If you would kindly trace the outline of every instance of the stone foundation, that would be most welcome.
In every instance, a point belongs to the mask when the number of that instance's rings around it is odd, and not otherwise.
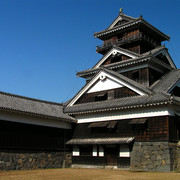
[[[55,168],[70,167],[71,165],[71,153],[67,152],[61,152],[43,151],[39,151],[15,150],[0,150],[0,170],[11,170],[38,169]]]
[[[180,143],[179,141],[177,148],[177,154],[176,152],[177,156],[176,159],[177,165],[177,169],[176,170],[180,172]]]
[[[161,142],[135,142],[131,153],[131,169],[134,170],[153,171],[160,171],[167,172],[177,170],[180,166],[180,147],[177,146],[177,143]]]

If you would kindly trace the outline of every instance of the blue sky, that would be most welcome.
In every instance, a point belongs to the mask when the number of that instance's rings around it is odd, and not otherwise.
[[[168,48],[171,56],[175,62],[178,68],[180,68],[180,11],[180,1],[178,0],[88,0],[0,0],[0,85],[0,91],[36,98],[49,101],[59,102],[63,102],[71,98],[86,82],[82,79],[76,77],[76,72],[90,68],[102,57],[96,53],[96,46],[101,44],[101,41],[93,37],[93,33],[103,30],[109,26],[114,19],[118,16],[119,10],[122,6],[124,13],[130,16],[139,17],[141,13],[144,19],[163,32],[171,37],[170,42],[164,42]]]

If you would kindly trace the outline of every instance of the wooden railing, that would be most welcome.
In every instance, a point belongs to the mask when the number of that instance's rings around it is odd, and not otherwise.
[[[108,41],[108,42],[101,45],[97,46],[96,50],[99,51],[103,50],[110,47],[114,45],[120,45],[128,42],[131,41],[139,39],[141,39],[141,38],[149,42],[155,46],[159,45],[158,44],[157,41],[147,35],[146,35],[141,32],[140,33],[136,33],[132,35],[127,36],[119,39],[115,40]]]

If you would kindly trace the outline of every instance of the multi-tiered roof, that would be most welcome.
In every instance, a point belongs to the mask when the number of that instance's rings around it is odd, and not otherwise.
[[[168,49],[163,45],[161,45],[162,42],[170,39],[170,37],[161,32],[142,18],[142,16],[135,18],[125,15],[121,11],[118,16],[108,28],[100,32],[95,33],[94,36],[102,40],[103,44],[97,47],[96,51],[104,56],[91,68],[77,73],[78,76],[86,79],[86,84],[74,97],[68,104],[65,109],[65,113],[72,114],[78,114],[94,112],[107,111],[121,109],[133,108],[169,104],[180,105],[180,70],[177,69],[171,57],[168,52]]]

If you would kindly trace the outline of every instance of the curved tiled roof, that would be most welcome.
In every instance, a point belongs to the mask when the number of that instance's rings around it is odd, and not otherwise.
[[[132,27],[138,24],[140,24],[144,25],[158,34],[162,39],[163,40],[169,40],[170,38],[169,36],[163,33],[159,30],[140,17],[140,18],[133,20],[118,26],[113,27],[112,29],[108,29],[98,32],[94,33],[94,37],[99,38],[103,36],[106,36],[108,34],[113,33],[117,31],[122,31],[120,30],[126,29],[130,27]]]
[[[37,116],[41,116],[47,118],[58,119],[64,121],[71,122],[75,122],[77,121],[73,118],[63,113],[63,106],[62,104],[45,101],[40,100],[26,97],[12,94],[3,92],[0,92],[0,110],[15,112],[26,114],[34,115]]]
[[[128,144],[132,142],[133,140],[134,142],[135,137],[110,137],[106,138],[85,138],[79,139],[81,138],[72,139],[66,142],[67,145],[75,145],[90,144],[126,144],[124,143]]]
[[[97,102],[93,102],[84,104],[78,104],[73,106],[67,107],[65,107],[64,112],[68,114],[80,114],[94,112],[108,111],[112,110],[127,109],[131,108],[144,107],[157,105],[170,104],[180,105],[180,97],[174,96],[172,96],[169,92],[180,80],[180,69],[173,69],[152,85],[149,87],[143,86],[145,85],[140,85],[134,81],[117,73],[113,71],[109,70],[102,68],[109,73],[122,79],[123,80],[127,81],[132,84],[133,82],[134,87],[135,87],[139,88],[145,92],[145,89],[147,94],[147,95],[136,96],[117,99]]]
[[[152,91],[157,92],[163,92],[168,93],[168,92],[176,83],[177,82],[180,80],[180,69],[174,69],[176,70],[171,70],[170,72],[165,75],[159,80],[150,87]]]
[[[97,112],[107,111],[116,110],[127,109],[152,106],[158,105],[169,104],[175,103],[180,105],[180,100],[176,99],[173,100],[171,95],[163,93],[154,93],[156,94],[149,95],[137,96],[111,100],[96,102],[89,103],[83,104],[78,104],[73,106],[67,107],[65,107],[64,112],[68,114],[79,114]]]
[[[171,67],[167,64],[163,62],[149,54],[145,54],[140,57],[132,59],[126,60],[127,61],[122,61],[106,65],[102,66],[110,70],[124,67],[128,67],[133,65],[140,64],[146,62],[150,62],[158,64],[168,69],[172,69],[172,67]],[[76,75],[80,77],[86,76],[89,75],[93,75],[98,72],[101,67],[100,67],[96,69],[90,69],[83,71],[79,72],[78,71]]]

